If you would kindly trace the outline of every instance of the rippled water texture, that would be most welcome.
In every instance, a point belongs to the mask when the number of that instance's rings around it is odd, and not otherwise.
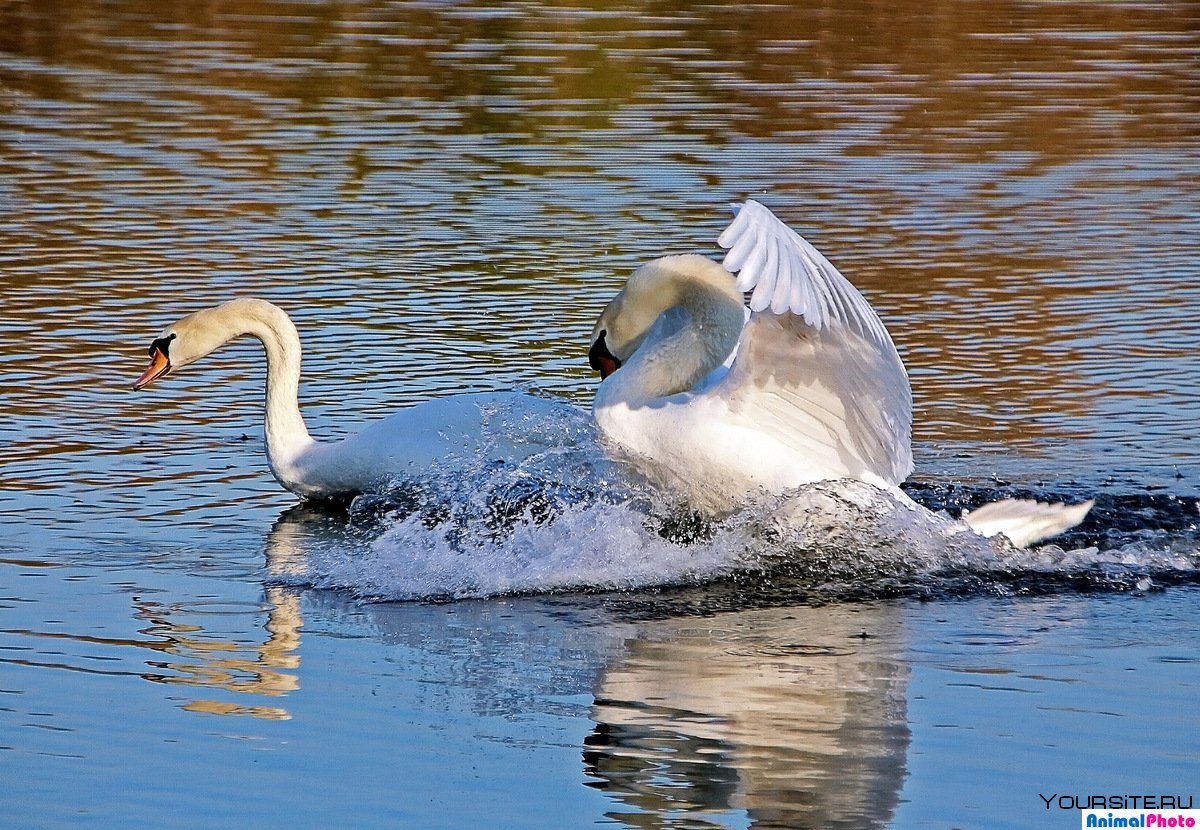
[[[1195,759],[1165,744],[1196,736],[1197,497],[1200,493],[1200,16],[1194,3],[1075,2],[708,4],[9,0],[0,4],[0,778],[0,824],[7,826],[478,826],[481,814],[497,825],[674,827],[1075,826],[1077,813],[1047,816],[1037,792],[1193,792]],[[1099,500],[1092,519],[1060,545],[1013,559],[950,544],[924,520],[872,522],[850,508],[851,544],[782,544],[767,507],[713,527],[637,493],[592,507],[584,492],[498,477],[433,507],[362,505],[354,517],[302,508],[270,478],[261,448],[262,353],[243,341],[137,395],[129,391],[153,336],[184,313],[242,294],[282,304],[299,325],[306,355],[300,397],[313,434],[329,438],[437,394],[518,388],[587,407],[595,387],[584,353],[594,317],[632,268],[662,253],[715,253],[730,201],[757,197],[823,251],[877,307],[911,372],[916,408],[914,498],[950,513],[1000,495]],[[498,593],[569,589],[588,593],[487,599]],[[444,604],[377,602],[428,596],[481,598]]]

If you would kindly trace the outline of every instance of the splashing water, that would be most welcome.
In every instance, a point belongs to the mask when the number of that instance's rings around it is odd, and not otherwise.
[[[1101,498],[1093,518],[1055,543],[1021,550],[1000,539],[983,539],[954,518],[962,508],[1013,494],[993,490],[915,487],[909,493],[928,508],[859,482],[826,482],[753,503],[731,516],[711,520],[682,508],[590,449],[559,449],[516,466],[495,463],[398,484],[385,493],[358,497],[339,533],[312,536],[301,571],[276,576],[287,583],[348,591],[368,601],[482,597],[503,594],[567,591],[620,591],[729,582],[743,591],[790,601],[899,595],[944,596],[987,591],[1006,594],[1054,591],[1141,590],[1200,578],[1196,500],[1141,498],[1136,504]],[[1132,509],[1143,517],[1132,527],[1126,519]]]

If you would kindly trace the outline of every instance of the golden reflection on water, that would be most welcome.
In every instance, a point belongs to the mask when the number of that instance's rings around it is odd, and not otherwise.
[[[267,637],[261,644],[227,639],[194,622],[180,621],[214,613],[203,603],[172,607],[146,600],[135,600],[134,617],[151,624],[139,630],[140,638],[101,636],[50,630],[30,631],[4,630],[6,635],[20,635],[31,644],[53,639],[73,643],[80,649],[78,656],[56,650],[47,652],[40,648],[37,653],[62,655],[56,662],[39,657],[3,659],[4,663],[77,672],[118,675],[134,674],[150,682],[173,686],[223,691],[236,694],[281,697],[300,688],[296,674],[291,673],[299,668],[299,633],[302,623],[298,594],[271,586],[266,591]],[[213,714],[236,714],[271,719],[288,719],[287,708],[200,698],[182,703],[182,709]],[[94,669],[94,658],[85,656],[96,650],[105,653],[153,651],[154,657],[145,661],[145,668],[134,672],[126,668]],[[219,615],[240,617],[244,609],[224,609]],[[5,559],[5,564],[19,564],[26,568],[35,563],[16,563]]]
[[[162,638],[172,645],[167,651],[187,660],[158,663],[157,668],[171,670],[171,674],[146,674],[147,679],[170,685],[217,689],[227,692],[270,697],[283,697],[300,689],[297,671],[300,667],[301,630],[304,624],[299,591],[269,584],[264,587],[266,608],[265,641],[250,645],[222,641],[204,633],[200,626],[171,621],[171,610],[154,603],[142,602],[136,616],[152,621],[154,625],[141,633]],[[304,542],[308,537],[305,522],[329,520],[328,514],[302,507],[289,510],[276,522],[268,536],[265,548],[268,580],[302,572],[304,568]],[[203,698],[189,701],[181,707],[188,711],[224,715],[242,715],[277,720],[291,718],[286,707],[241,703]]]
[[[151,603],[142,603],[137,612],[139,618],[148,620],[153,624],[141,633],[160,638],[171,644],[165,651],[180,659],[153,663],[151,667],[171,674],[151,672],[143,676],[147,679],[168,685],[212,689],[242,695],[281,697],[299,689],[298,677],[291,672],[299,668],[300,629],[303,623],[298,594],[273,586],[266,589],[267,620],[265,628],[268,636],[264,642],[250,646],[221,640],[206,634],[201,626],[171,621],[171,610]],[[189,701],[181,706],[186,710],[210,714],[243,715],[269,719],[288,719],[290,715],[285,707],[237,703],[203,698]]]

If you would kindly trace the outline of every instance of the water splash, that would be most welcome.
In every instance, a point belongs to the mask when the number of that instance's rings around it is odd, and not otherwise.
[[[274,578],[293,584],[348,591],[365,600],[453,599],[511,594],[574,591],[615,591],[723,584],[762,600],[811,601],[903,595],[929,597],[981,593],[1142,590],[1200,578],[1200,548],[1195,500],[1161,503],[1150,496],[1139,502],[1143,520],[1131,526],[1127,519],[1132,504],[1101,499],[1095,519],[1059,542],[1026,550],[976,535],[955,518],[963,508],[1014,493],[973,489],[914,488],[913,494],[935,510],[858,482],[826,482],[755,503],[719,521],[689,512],[617,469],[589,457],[577,457],[569,475],[563,475],[559,453],[559,476],[545,478],[546,465],[494,466],[465,477],[460,474],[399,484],[386,493],[359,497],[346,516],[329,519],[340,530],[308,533],[301,566]]]

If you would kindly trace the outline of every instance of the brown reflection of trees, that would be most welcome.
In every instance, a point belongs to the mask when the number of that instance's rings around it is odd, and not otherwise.
[[[992,285],[1026,297],[1035,311],[1062,298],[1041,275],[1078,276],[1097,253],[1117,286],[1126,267],[1112,238],[1069,238],[1095,224],[1093,204],[1177,202],[1188,171],[1164,170],[1150,182],[1136,160],[1167,147],[1168,166],[1194,148],[1200,132],[1200,28],[1196,4],[838,0],[769,4],[549,0],[524,4],[388,2],[384,0],[10,0],[0,5],[0,201],[11,196],[16,208],[0,220],[0,297],[14,325],[0,326],[0,352],[11,375],[5,411],[34,417],[64,389],[79,395],[112,348],[104,336],[86,336],[74,351],[61,349],[62,331],[80,326],[100,306],[119,324],[160,271],[171,286],[216,300],[220,292],[305,291],[304,307],[334,302],[316,289],[330,272],[357,289],[409,262],[416,273],[459,274],[466,286],[439,281],[439,295],[475,309],[512,292],[570,290],[570,298],[544,310],[562,336],[523,339],[525,305],[486,330],[494,348],[547,365],[546,384],[591,396],[578,350],[583,285],[570,285],[570,273],[626,268],[631,237],[659,240],[638,213],[693,230],[739,188],[767,188],[772,208],[821,247],[880,306],[915,376],[920,440],[940,435],[939,421],[956,431],[991,429],[994,438],[1045,437],[1106,393],[1058,342],[1067,327],[1077,336],[1094,312],[1078,301],[1068,311],[1009,318],[988,309]],[[479,327],[453,323],[429,292],[411,292],[429,316],[402,321],[448,354],[477,347]],[[620,217],[571,194],[578,183],[637,200],[643,184],[677,176]],[[389,354],[397,321],[374,308],[352,321]],[[1137,233],[1155,218],[1134,212],[1110,220],[1109,229]],[[530,209],[527,217],[480,205],[497,192]],[[413,233],[406,226],[425,200],[445,207]],[[1073,178],[1027,189],[1049,166],[1074,171]],[[694,238],[672,229],[662,247],[690,251]],[[1116,160],[1102,182],[1086,166],[1098,156]],[[302,203],[293,194],[316,181],[334,183]],[[1060,426],[1021,417],[1052,405]],[[930,296],[937,291],[952,298],[940,319]],[[456,372],[478,371],[479,363],[446,363]],[[56,368],[54,386],[43,381],[48,356]],[[887,312],[910,309],[911,329]],[[15,442],[22,459],[42,450]]]
[[[239,121],[276,102],[294,102],[315,112],[328,100],[450,102],[457,117],[444,126],[456,132],[513,132],[525,136],[566,124],[577,128],[603,126],[620,106],[674,104],[659,115],[682,131],[721,140],[732,132],[763,136],[820,131],[875,117],[886,123],[861,149],[881,153],[900,146],[926,153],[978,158],[999,151],[1029,150],[1054,160],[1096,152],[1098,139],[1114,147],[1192,141],[1200,131],[1200,113],[1179,103],[1200,94],[1195,58],[1200,46],[1196,9],[1191,4],[1069,3],[843,0],[778,5],[586,2],[525,4],[518,10],[481,2],[441,5],[376,2],[183,1],[131,0],[116,6],[96,0],[18,0],[0,6],[0,51],[52,65],[161,76],[183,103],[197,102],[227,119],[212,126],[237,133]],[[62,72],[0,69],[3,86],[51,97],[72,97],[71,83]],[[706,105],[716,105],[723,118],[711,118]]]
[[[1161,5],[1003,2],[986,4],[947,0],[932,3],[828,0],[782,7],[718,8],[723,21],[704,21],[703,31],[713,53],[736,56],[747,80],[759,85],[745,87],[742,101],[759,116],[738,126],[768,134],[778,129],[804,128],[789,114],[797,105],[828,113],[838,98],[873,108],[894,99],[893,120],[880,136],[879,151],[896,142],[912,145],[927,153],[982,156],[997,150],[1035,150],[1055,158],[1071,157],[1097,150],[1092,119],[1105,113],[1122,115],[1111,139],[1120,143],[1159,143],[1194,138],[1200,125],[1194,111],[1168,105],[1187,90],[1200,93],[1200,81],[1193,62],[1200,39],[1195,7]],[[833,86],[810,85],[811,100],[797,100],[788,94],[804,76]],[[852,118],[853,104],[840,108]],[[828,125],[829,117],[818,117],[818,126]]]
[[[967,280],[959,267],[894,268],[888,277],[898,283],[941,288],[937,295],[914,294],[906,299],[889,322],[899,350],[911,372],[914,397],[914,439],[919,442],[943,440],[966,430],[977,438],[1024,445],[1023,449],[1088,415],[1096,397],[1107,393],[1105,378],[1076,370],[1084,347],[1066,345],[1070,338],[1080,339],[1090,324],[1085,288],[1042,283],[1030,262],[983,250],[974,257]],[[1049,272],[1070,267],[1051,255],[1038,259],[1039,268]],[[1077,421],[1074,430],[1085,431],[1084,425]],[[1044,419],[1053,414],[1055,424]]]
[[[595,786],[619,804],[608,815],[630,827],[722,827],[728,811],[744,811],[754,828],[866,828],[887,826],[896,807],[905,773],[909,735],[906,719],[907,670],[897,657],[903,641],[898,610],[887,606],[835,606],[731,612],[702,618],[675,618],[645,625],[640,637],[628,642],[628,654],[605,671],[599,682],[592,716],[597,723],[584,752],[585,767]]]

